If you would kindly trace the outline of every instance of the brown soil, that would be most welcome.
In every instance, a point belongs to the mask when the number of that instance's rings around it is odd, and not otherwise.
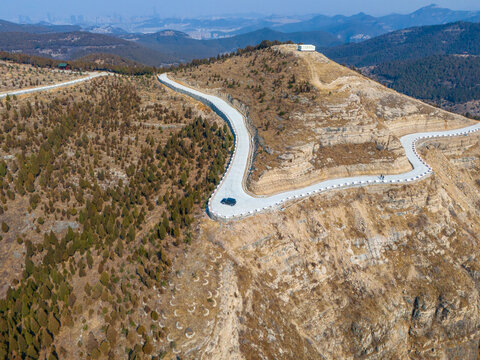
[[[228,358],[242,359],[265,358],[287,359],[350,358],[381,359],[392,358],[433,359],[443,358],[476,359],[480,340],[478,308],[479,301],[478,262],[479,203],[480,187],[477,182],[480,163],[480,137],[475,137],[426,142],[421,149],[436,173],[427,180],[412,185],[372,187],[327,193],[291,204],[282,211],[273,212],[230,223],[219,224],[207,219],[202,220],[199,234],[200,244],[212,244],[215,253],[232,262],[229,272],[231,301],[221,302],[212,326],[210,320],[195,324],[204,329],[205,343],[197,339],[195,351],[187,339],[176,341],[176,347],[184,350],[180,356],[205,359]],[[226,320],[221,314],[226,311],[233,318]],[[176,297],[184,297],[184,292],[177,292]]]
[[[412,132],[440,130],[462,127],[472,123],[467,119],[441,110],[399,94],[355,72],[335,63],[318,53],[299,53],[293,45],[283,45],[274,48],[232,57],[221,61],[175,72],[174,77],[190,85],[213,93],[229,99],[245,114],[256,135],[255,159],[247,183],[249,190],[258,195],[267,195],[305,186],[329,178],[379,173],[392,174],[408,171],[410,167],[398,138]]]
[[[76,79],[86,75],[79,72],[56,70],[35,67],[30,65],[12,63],[4,61],[0,61],[0,93],[15,90],[36,87],[58,83]]]

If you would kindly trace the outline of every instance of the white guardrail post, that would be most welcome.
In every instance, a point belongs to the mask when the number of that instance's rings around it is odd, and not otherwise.
[[[212,206],[215,200],[215,196],[225,181],[231,170],[237,152],[238,140],[238,134],[232,121],[226,114],[221,111],[219,107],[207,98],[213,96],[209,95],[201,96],[199,92],[180,85],[169,79],[165,76],[165,80],[158,76],[158,79],[161,83],[175,91],[189,96],[203,103],[208,106],[228,124],[234,136],[234,149],[228,162],[226,170],[218,184],[215,188],[207,203],[207,213],[213,218],[217,220],[225,220],[245,217],[279,206],[287,201],[303,198],[315,194],[334,189],[361,186],[368,186],[369,184],[404,183],[413,182],[422,179],[434,171],[420,155],[417,150],[417,142],[421,140],[444,137],[450,137],[471,134],[480,131],[480,124],[476,125],[454,131],[446,131],[442,133],[427,133],[412,138],[410,146],[414,156],[421,163],[420,168],[425,171],[415,176],[409,175],[411,172],[403,174],[393,175],[395,179],[375,179],[361,180],[353,178],[347,179],[338,179],[345,181],[343,182],[323,187],[321,183],[317,184],[319,188],[300,194],[285,193],[285,197],[274,202],[266,206],[256,207],[236,215],[222,215],[212,210]],[[252,198],[252,204],[256,201],[268,199],[268,197],[256,198]],[[413,159],[409,159],[412,164]],[[224,101],[219,98],[218,101]]]

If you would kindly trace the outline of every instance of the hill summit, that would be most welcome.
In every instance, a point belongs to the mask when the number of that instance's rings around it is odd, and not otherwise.
[[[206,218],[198,225],[199,244],[216,244],[221,250],[226,263],[222,271],[223,286],[218,305],[220,315],[205,346],[197,351],[209,358],[249,359],[253,353],[263,358],[290,359],[331,359],[344,358],[377,359],[405,358],[420,359],[476,359],[478,354],[479,290],[478,242],[480,206],[480,181],[479,174],[480,144],[478,135],[427,140],[417,143],[417,150],[434,171],[428,178],[408,184],[388,184],[323,192],[237,221],[219,222]],[[224,98],[245,114],[255,142],[247,190],[259,196],[304,186],[320,179],[367,173],[392,173],[409,167],[399,140],[403,134],[460,128],[474,122],[395,92],[317,53],[301,53],[291,44],[255,51],[244,51],[237,55],[197,66],[187,67],[169,75],[185,84]]]
[[[255,136],[254,161],[248,180],[249,190],[258,195],[267,195],[306,186],[323,180],[332,178],[383,173],[394,174],[405,172],[411,168],[398,138],[409,133],[459,128],[471,124],[470,120],[444,111],[398,93],[330,60],[320,53],[297,52],[296,45],[281,45],[275,47],[231,57],[225,60],[184,70],[175,74],[180,80],[197,88],[206,89],[231,101],[244,112]]]

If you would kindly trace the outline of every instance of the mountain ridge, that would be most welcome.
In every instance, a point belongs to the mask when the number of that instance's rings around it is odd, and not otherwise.
[[[163,64],[174,64],[176,60],[158,51],[150,49],[133,42],[110,36],[85,32],[51,33],[39,34],[19,32],[0,33],[0,49],[3,51],[16,52],[65,60],[74,60],[93,53],[108,53],[120,56],[136,62],[151,66],[159,66]]]
[[[330,32],[338,36],[347,43],[352,42],[358,42],[362,40],[372,38],[393,31],[418,26],[438,25],[460,21],[470,21],[474,22],[480,20],[480,11],[459,11],[443,8],[433,4],[428,6],[421,8],[410,14],[392,14],[379,17],[375,17],[362,13],[350,16],[346,16],[338,15],[331,17],[319,15],[307,21],[275,27],[274,28],[280,31],[319,30]],[[362,35],[365,37],[358,37]]]
[[[80,31],[81,27],[77,25],[61,25],[41,24],[43,23],[35,24],[19,24],[4,20],[0,20],[0,33],[7,32],[20,32],[41,34],[46,33],[54,33],[67,32]]]
[[[417,59],[433,55],[464,54],[476,55],[480,54],[480,23],[457,22],[448,24],[409,28],[390,33],[359,43],[342,45],[334,48],[327,48],[321,49],[327,56],[338,62],[359,67],[373,65],[398,60]]]
[[[173,30],[166,30],[152,34],[128,36],[133,40],[139,44],[169,55],[176,58],[181,61],[189,61],[200,58],[207,58],[215,56],[219,54],[234,52],[239,48],[256,45],[264,40],[275,40],[283,42],[289,41],[298,42],[306,42],[311,43],[319,47],[330,46],[342,43],[332,35],[321,31],[310,32],[284,33],[267,28],[263,28],[246,34],[238,35],[226,38],[206,40],[199,40],[189,37],[185,33]]]

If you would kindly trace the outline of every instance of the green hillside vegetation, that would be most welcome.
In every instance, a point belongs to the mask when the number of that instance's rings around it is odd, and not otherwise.
[[[35,223],[38,233],[44,233],[43,239],[33,236],[19,235],[17,242],[25,246],[26,252],[23,274],[11,284],[5,298],[0,299],[0,359],[66,358],[68,352],[56,342],[59,334],[81,323],[87,311],[90,317],[99,316],[104,337],[98,341],[73,344],[82,358],[98,358],[102,352],[115,359],[134,350],[128,348],[127,336],[137,333],[140,326],[151,330],[153,324],[143,322],[135,315],[137,310],[142,312],[141,299],[154,285],[159,289],[169,274],[172,249],[189,242],[194,214],[203,210],[207,198],[218,182],[233,145],[233,138],[226,127],[194,115],[187,103],[172,102],[170,107],[145,104],[138,89],[144,88],[142,95],[154,93],[163,98],[150,77],[134,79],[114,78],[100,79],[85,85],[78,93],[53,96],[49,100],[8,98],[0,103],[0,139],[2,154],[16,154],[15,158],[0,163],[0,214],[11,215],[23,200],[28,198],[29,211],[42,214]],[[46,221],[67,220],[79,223],[79,230],[68,229],[62,237],[47,229]],[[133,123],[139,120],[157,121],[161,124],[183,123],[179,130],[164,134],[162,129],[155,130]],[[4,222],[2,226],[3,235],[18,230],[18,225]],[[144,333],[144,352],[151,353],[152,339]],[[115,178],[110,170],[114,166],[126,174],[126,178]],[[166,336],[161,328],[152,333],[156,341]],[[147,227],[147,218],[157,220]]]
[[[458,22],[444,25],[419,27],[396,31],[358,44],[350,44],[323,50],[327,56],[340,63],[359,68],[362,73],[373,78],[398,91],[419,99],[428,101],[448,110],[472,117],[480,117],[480,109],[479,104],[466,104],[471,101],[480,102],[480,79],[479,75],[480,61],[478,57],[480,53],[480,23]]]
[[[358,67],[377,65],[398,60],[419,59],[435,55],[461,54],[480,55],[480,23],[457,22],[445,25],[419,27],[401,30],[384,35],[356,44],[350,44],[322,50],[326,56],[337,62]]]
[[[462,103],[474,100],[480,99],[480,57],[472,56],[462,56],[447,55],[443,56],[433,56],[417,60],[397,61],[386,63],[374,67],[368,72],[381,82],[398,91],[417,98],[429,100],[437,102],[444,100],[454,103]]]

